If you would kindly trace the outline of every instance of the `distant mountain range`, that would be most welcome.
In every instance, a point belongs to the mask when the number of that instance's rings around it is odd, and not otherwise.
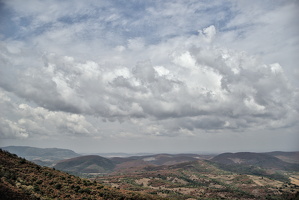
[[[107,158],[97,155],[90,155],[82,156],[70,150],[53,148],[43,149],[28,147],[7,147],[0,149],[0,199],[16,199],[29,199],[33,196],[42,199],[80,199],[84,198],[99,199],[161,199],[165,198],[174,200],[183,199],[279,199],[299,199],[299,167],[297,159],[298,152],[280,152],[258,153],[247,152],[231,153],[225,153],[217,155],[181,154],[163,154]],[[39,158],[38,162],[47,162],[46,159],[51,159],[53,168],[38,166],[3,150],[11,151],[22,157]],[[80,175],[93,181],[81,180],[72,175]],[[145,195],[156,195],[154,196],[141,196],[133,193],[140,190]],[[64,158],[69,156],[76,156],[72,158],[58,160],[54,159]],[[108,185],[118,189],[112,189],[102,185]],[[67,174],[60,171],[69,172]]]
[[[59,161],[54,167],[57,169],[70,172],[81,173],[106,173],[114,171],[114,170],[123,169],[134,167],[147,166],[151,165],[155,166],[166,165],[172,165],[186,162],[195,161],[200,159],[202,160],[205,158],[195,154],[179,154],[175,155],[167,154],[156,154],[158,155],[140,156],[122,157],[106,158],[96,155],[82,156],[65,160]]]
[[[254,166],[263,168],[267,169],[284,170],[288,170],[299,171],[299,164],[297,164],[286,162],[276,157],[276,156],[281,154],[273,153],[258,153],[244,152],[241,152],[237,153],[225,153],[218,155],[211,159],[211,161],[227,165],[241,165]],[[283,153],[285,158],[293,157],[294,152],[285,152]]]
[[[230,169],[238,173],[255,173],[259,175],[268,174],[258,168],[266,169],[292,171],[299,171],[299,165],[294,163],[289,163],[267,153],[261,153],[241,152],[239,153],[226,153],[215,156],[191,154],[161,154],[141,156],[121,157],[106,158],[99,156],[83,156],[69,159],[58,162],[54,167],[61,170],[76,173],[105,173],[121,171],[126,172],[146,167],[165,166],[174,166],[183,163],[194,162],[200,160],[206,160],[213,163],[217,163],[219,167],[228,170]],[[284,157],[292,156],[294,152],[284,152]]]
[[[6,147],[1,147],[1,149],[5,150],[20,157],[26,158],[26,159],[34,162],[37,164],[44,166],[51,166],[57,161],[66,159],[80,156],[80,154],[76,153],[73,151],[68,149],[52,148],[41,148],[25,146],[8,146]]]
[[[222,167],[231,166],[252,166],[266,169],[299,171],[299,152],[283,152],[279,151],[264,153],[241,152],[235,153],[225,153],[217,155],[180,154],[163,154],[147,155],[124,157],[115,157],[107,158],[96,155],[89,155],[83,156],[69,149],[49,148],[40,148],[25,146],[9,146],[7,147],[3,147],[2,149],[32,161],[40,165],[53,167],[65,171],[77,173],[108,173],[116,170],[133,168],[134,167],[172,165],[200,160],[208,160],[215,163],[221,164]]]

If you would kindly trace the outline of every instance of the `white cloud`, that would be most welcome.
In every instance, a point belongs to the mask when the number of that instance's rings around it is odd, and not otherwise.
[[[96,128],[89,122],[86,119],[83,115],[66,113],[58,111],[50,111],[42,107],[33,107],[27,104],[18,104],[11,99],[4,91],[0,91],[0,107],[2,112],[0,116],[1,128],[0,132],[1,138],[21,138],[36,137],[41,136],[50,137],[60,135],[78,136],[82,135],[87,136],[91,136],[101,131]],[[19,101],[18,98],[14,97],[15,100]]]
[[[278,1],[274,4],[264,1],[257,1],[251,2],[239,1],[234,3],[232,8],[237,14],[228,22],[224,28],[225,31],[217,37],[217,42],[222,45],[229,46],[234,49],[246,51],[251,54],[258,55],[268,64],[275,62],[277,62],[281,65],[291,81],[298,85],[298,79],[294,76],[294,72],[297,68],[296,63],[298,62],[297,53],[298,51],[299,31],[296,20],[299,16],[297,11],[299,6],[297,1]]]
[[[82,3],[78,1],[74,3],[53,1],[30,3],[12,0],[4,4],[13,11],[7,17],[15,26],[5,32],[0,32],[4,37],[0,44],[0,86],[3,90],[0,94],[1,122],[7,125],[1,136],[13,135],[13,137],[39,135],[84,135],[101,138],[105,136],[137,138],[142,135],[146,137],[187,135],[194,137],[202,132],[251,131],[289,127],[295,127],[298,116],[298,86],[296,78],[298,58],[294,53],[298,48],[298,29],[294,26],[297,19],[295,11],[299,4],[292,2],[280,2],[269,5],[265,2],[258,1],[251,3],[230,1],[226,2],[177,1],[150,2],[135,4],[129,1],[125,6],[114,2],[97,2],[89,1]],[[107,133],[100,128],[100,126],[106,127]],[[114,129],[107,128],[110,124]]]
[[[80,62],[70,56],[59,56],[54,54],[44,55],[44,64],[40,62],[40,66],[23,66],[25,72],[20,74],[16,64],[12,63],[4,65],[11,69],[12,76],[18,77],[17,82],[2,82],[2,86],[7,88],[14,93],[54,112],[59,111],[64,111],[76,114],[85,114],[105,118],[111,121],[117,120],[122,121],[132,118],[150,118],[154,121],[160,119],[171,119],[178,121],[185,117],[191,129],[213,129],[217,130],[234,128],[260,128],[271,125],[273,121],[279,121],[281,117],[289,115],[293,95],[292,88],[285,77],[282,67],[278,64],[265,65],[253,56],[224,48],[220,48],[209,44],[199,47],[194,46],[192,42],[199,42],[201,37],[207,36],[187,37],[184,51],[174,49],[174,53],[168,59],[164,66],[155,67],[150,61],[138,62],[133,69],[126,66],[115,66],[111,68],[107,68],[101,64],[91,61]],[[93,131],[71,125],[72,118],[67,117],[63,120],[69,121],[72,131],[87,134]],[[22,53],[6,53],[6,57],[22,57]],[[176,122],[174,127],[177,131],[187,123]],[[3,76],[9,71],[5,70]],[[163,132],[167,132],[167,126]],[[70,128],[66,125],[66,129]]]
[[[60,134],[67,134],[71,136],[80,135],[86,135],[86,136],[95,134],[98,130],[91,124],[87,121],[84,116],[76,114],[70,114],[61,112],[49,111],[41,107],[33,108],[26,104],[20,104],[19,106],[18,113],[20,118],[18,121],[19,124],[31,133],[33,137],[37,135],[43,135],[52,136]]]
[[[216,30],[214,25],[212,25],[208,27],[203,29],[202,32],[200,29],[199,34],[202,34],[204,37],[205,41],[210,42],[208,43],[212,42],[216,34]]]
[[[5,138],[3,139],[10,138],[27,138],[29,136],[28,132],[17,123],[3,118],[0,118],[0,134],[1,138]]]
[[[128,42],[128,49],[136,51],[144,49],[145,45],[143,39],[141,38],[135,38],[133,39],[129,39]]]

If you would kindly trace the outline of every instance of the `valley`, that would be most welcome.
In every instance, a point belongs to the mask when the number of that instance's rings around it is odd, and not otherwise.
[[[288,181],[284,182],[273,178],[268,178],[264,176],[252,175],[244,173],[241,174],[223,170],[214,165],[209,162],[202,160],[190,162],[167,166],[150,166],[142,168],[137,168],[131,167],[130,170],[120,170],[107,176],[97,177],[93,179],[99,182],[116,188],[134,191],[141,191],[148,194],[154,194],[172,199],[226,199],[292,199],[298,192],[299,186]],[[296,171],[294,174],[298,174]]]
[[[136,199],[143,197],[146,199],[171,199],[175,200],[184,199],[192,200],[197,199],[299,199],[299,166],[297,161],[299,152],[281,152],[259,153],[244,152],[236,153],[225,153],[217,155],[181,154],[166,154],[142,155],[123,157],[104,157],[97,155],[79,155],[74,152],[73,157],[66,159],[53,161],[51,168],[47,167],[41,167],[49,170],[53,168],[56,174],[66,172],[70,175],[58,175],[66,178],[77,177],[75,182],[87,182],[96,185],[88,188],[94,193],[98,194],[97,187],[106,188],[118,194],[137,193]],[[74,181],[70,181],[66,183],[64,193],[70,194],[74,189]],[[19,189],[24,187],[22,182],[27,173],[22,173],[23,178],[19,179],[16,176],[15,186]],[[36,181],[44,178],[37,178],[39,172],[35,172]],[[1,180],[5,183],[6,179],[2,176]],[[63,179],[57,178],[56,180],[62,181]],[[94,199],[102,199],[98,196]],[[30,158],[29,152],[26,156]]]

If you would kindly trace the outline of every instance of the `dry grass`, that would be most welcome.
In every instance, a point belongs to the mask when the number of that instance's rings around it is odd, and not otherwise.
[[[291,183],[296,185],[299,186],[299,175],[292,175],[294,176],[290,177]]]

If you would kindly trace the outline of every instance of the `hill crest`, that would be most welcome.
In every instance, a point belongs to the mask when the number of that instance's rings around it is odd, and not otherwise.
[[[105,173],[110,172],[114,169],[115,165],[112,161],[106,158],[96,155],[85,155],[87,156],[82,156],[69,159],[60,161],[54,166],[56,168],[63,171],[73,172],[82,173]]]
[[[80,178],[48,167],[42,167],[16,155],[0,149],[0,200],[13,200],[18,199],[27,200],[50,199],[99,199],[97,200],[109,199],[113,200],[120,199],[152,200],[157,199],[163,199],[159,197],[125,190],[114,189],[99,183],[98,182]]]
[[[34,160],[49,161],[53,161],[76,157],[80,156],[81,155],[69,149],[55,148],[42,148],[26,146],[5,146],[7,147],[2,147],[2,149],[11,153],[27,159],[32,161]]]
[[[268,169],[285,170],[299,170],[298,165],[285,162],[282,160],[276,157],[266,153],[241,152],[237,152],[239,153],[225,153],[218,155],[211,159],[211,161],[227,165],[250,165],[264,168]]]

